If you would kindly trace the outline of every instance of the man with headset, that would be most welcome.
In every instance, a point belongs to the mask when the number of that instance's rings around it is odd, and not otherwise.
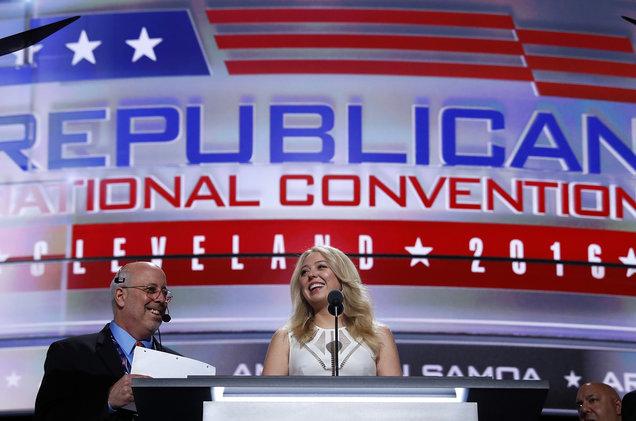
[[[72,337],[52,343],[49,348],[44,366],[45,372],[35,403],[35,420],[98,420],[102,419],[117,420],[131,420],[134,413],[123,408],[134,401],[131,384],[132,378],[144,376],[129,374],[135,345],[178,354],[160,344],[153,336],[163,321],[168,322],[170,318],[166,311],[173,294],[167,289],[166,276],[162,269],[149,262],[134,262],[121,267],[110,286],[113,314],[113,320],[97,333]]]

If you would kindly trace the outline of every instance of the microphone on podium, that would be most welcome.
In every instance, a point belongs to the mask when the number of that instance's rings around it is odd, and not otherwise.
[[[328,309],[329,313],[335,316],[342,314],[344,308],[343,303],[344,298],[343,293],[339,290],[335,289],[330,291],[327,298],[329,304]]]
[[[328,304],[328,310],[330,314],[334,315],[335,324],[334,339],[332,353],[332,376],[339,376],[339,360],[338,356],[340,347],[338,336],[338,316],[344,311],[343,301],[344,297],[342,291],[335,289],[330,291],[327,298]]]

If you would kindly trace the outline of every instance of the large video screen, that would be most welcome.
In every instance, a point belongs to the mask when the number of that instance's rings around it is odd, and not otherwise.
[[[289,281],[298,255],[315,244],[329,244],[350,254],[373,298],[376,317],[394,331],[405,376],[488,376],[501,379],[550,380],[546,413],[573,413],[577,387],[587,381],[606,381],[622,394],[636,388],[636,109],[636,26],[622,16],[636,18],[636,3],[620,0],[598,2],[474,0],[420,1],[151,1],[15,1],[0,3],[0,38],[76,15],[76,21],[27,49],[0,56],[0,319],[0,413],[32,412],[48,344],[62,337],[97,331],[112,318],[108,286],[118,267],[133,260],[152,260],[164,269],[175,298],[170,307],[172,321],[161,328],[164,342],[183,354],[216,365],[218,374],[259,376],[270,336],[290,315]]]

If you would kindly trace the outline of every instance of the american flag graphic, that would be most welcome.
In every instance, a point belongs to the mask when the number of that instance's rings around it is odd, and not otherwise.
[[[184,10],[169,11],[87,14],[34,46],[3,57],[0,69],[0,85],[28,84],[33,83],[164,76],[210,75],[209,69],[188,12]],[[59,20],[65,17],[32,19],[30,27],[36,27]]]
[[[505,14],[392,9],[310,8],[252,8],[248,9],[207,9],[208,19],[215,29],[215,40],[219,49],[225,52],[225,63],[229,75],[285,74],[346,74],[470,78],[526,82],[531,83],[537,95],[636,103],[636,58],[630,38],[623,36],[560,31],[554,30],[518,28],[511,16]]]

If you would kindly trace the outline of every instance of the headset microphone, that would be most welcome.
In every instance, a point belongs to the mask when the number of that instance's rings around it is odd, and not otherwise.
[[[162,316],[162,320],[165,324],[166,323],[171,321],[171,316],[169,314],[169,310],[167,306],[166,307],[166,314],[165,312]]]
[[[166,311],[167,312],[162,315],[162,320],[165,324],[171,320],[171,316],[169,314],[169,310],[167,304],[166,306]],[[162,352],[164,348],[163,348],[161,340],[161,333],[159,329],[160,328],[157,328],[158,338],[158,342],[159,348],[154,348]]]

